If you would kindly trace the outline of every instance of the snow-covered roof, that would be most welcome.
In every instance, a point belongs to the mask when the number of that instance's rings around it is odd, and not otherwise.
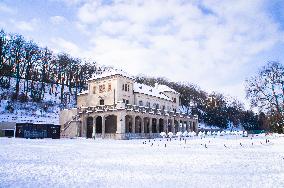
[[[95,74],[88,80],[91,81],[89,80],[94,80],[107,77],[116,75],[120,75],[124,77],[131,78],[129,79],[134,79],[134,77],[125,72],[121,70],[113,69],[111,69],[111,70],[103,72],[104,73],[99,74]]]
[[[83,92],[76,94],[78,95],[82,95],[90,93],[87,91],[89,90],[84,90],[86,91],[81,91]]]
[[[155,88],[161,92],[172,92],[178,94],[180,94],[178,92],[171,88],[165,85],[163,85],[155,84]]]
[[[156,97],[167,100],[172,101],[170,98],[161,92],[156,88],[143,84],[137,83],[135,82],[133,86],[134,92],[139,93],[145,94],[147,95]]]

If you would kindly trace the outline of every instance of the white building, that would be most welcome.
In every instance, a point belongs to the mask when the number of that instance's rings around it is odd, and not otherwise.
[[[157,84],[153,87],[135,82],[133,77],[121,71],[114,70],[97,75],[88,80],[88,90],[78,94],[76,109],[67,109],[60,112],[60,123],[62,127],[62,136],[71,137],[77,136],[90,138],[94,137],[109,137],[119,139],[128,139],[132,137],[142,137],[146,138],[153,137],[158,137],[160,132],[164,132],[191,131],[197,131],[197,117],[179,113],[179,101],[180,94],[167,86]]]

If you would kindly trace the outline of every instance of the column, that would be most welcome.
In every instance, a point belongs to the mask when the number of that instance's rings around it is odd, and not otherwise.
[[[193,126],[194,124],[194,128],[195,130],[193,131],[198,132],[197,128],[198,129],[197,121],[194,121]]]
[[[83,137],[83,134],[86,138],[85,132],[87,131],[85,131],[86,123],[86,117],[83,113],[82,117],[82,121],[81,134],[78,136]]]
[[[187,132],[190,132],[190,121],[188,119],[187,124],[188,122],[188,127]]]
[[[175,134],[176,132],[175,128],[175,124],[174,123],[170,125],[172,130],[172,133]]]
[[[160,119],[157,121],[158,126],[157,126],[157,133],[160,133]],[[162,124],[161,124],[163,128],[163,122],[162,122]],[[164,121],[162,120],[162,121]]]
[[[126,114],[122,114],[121,117],[120,121],[121,120],[122,120],[121,123],[121,133],[124,134],[125,134],[126,130],[126,119],[125,118]]]
[[[152,118],[149,118],[149,130],[150,128],[149,132],[151,135],[152,131]]]
[[[125,133],[125,116],[121,114],[120,114],[116,117],[118,118],[117,121],[117,129],[116,133],[121,134],[121,133]]]
[[[125,137],[125,132],[126,126],[125,128],[126,122],[125,115],[127,114],[121,113],[117,115],[117,128],[116,135],[116,139],[124,139]]]
[[[159,133],[159,120],[160,119],[156,118],[156,133]]]
[[[167,129],[168,129],[168,125],[169,121],[167,117],[166,119],[164,119],[163,132],[168,132]]]
[[[105,136],[105,117],[106,116],[102,115],[102,138],[106,137]]]
[[[96,130],[96,119],[97,118],[93,117],[93,128],[92,137],[95,138]]]
[[[145,131],[144,123],[144,119],[145,118],[141,117],[141,133],[144,133]]]
[[[132,116],[132,131],[130,132],[135,133],[135,116]]]

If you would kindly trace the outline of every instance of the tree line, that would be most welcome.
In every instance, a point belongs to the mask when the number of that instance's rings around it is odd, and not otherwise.
[[[15,87],[11,97],[14,100],[22,99],[29,97],[38,102],[44,98],[45,93],[54,94],[54,87],[60,87],[58,94],[62,104],[67,95],[73,95],[76,99],[77,93],[78,93],[85,89],[87,80],[91,77],[94,72],[101,71],[103,70],[94,62],[90,62],[77,58],[72,57],[66,53],[56,54],[46,47],[40,47],[35,42],[26,40],[23,36],[16,34],[8,34],[1,30],[0,33],[0,86],[3,88],[8,88]],[[20,92],[20,83],[23,82],[24,87],[23,92]],[[16,84],[10,83],[13,78]],[[49,85],[49,87],[45,86]]]

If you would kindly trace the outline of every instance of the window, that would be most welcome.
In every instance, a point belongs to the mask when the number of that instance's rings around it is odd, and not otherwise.
[[[100,101],[100,105],[104,105],[104,100],[102,98]]]
[[[127,91],[127,84],[125,84],[125,91]]]
[[[94,86],[93,89],[93,94],[96,94],[96,86]]]
[[[143,106],[143,101],[141,99],[139,102],[139,106]]]
[[[124,83],[122,86],[122,90],[124,91]]]
[[[99,85],[99,93],[105,92],[105,85]]]
[[[128,84],[127,90],[129,91],[129,86]]]
[[[123,99],[123,103],[128,104],[129,104],[129,100]]]
[[[111,91],[111,83],[108,83],[108,91]]]
[[[156,104],[156,108],[159,109],[159,104]]]
[[[176,103],[176,98],[173,98],[173,102]]]

